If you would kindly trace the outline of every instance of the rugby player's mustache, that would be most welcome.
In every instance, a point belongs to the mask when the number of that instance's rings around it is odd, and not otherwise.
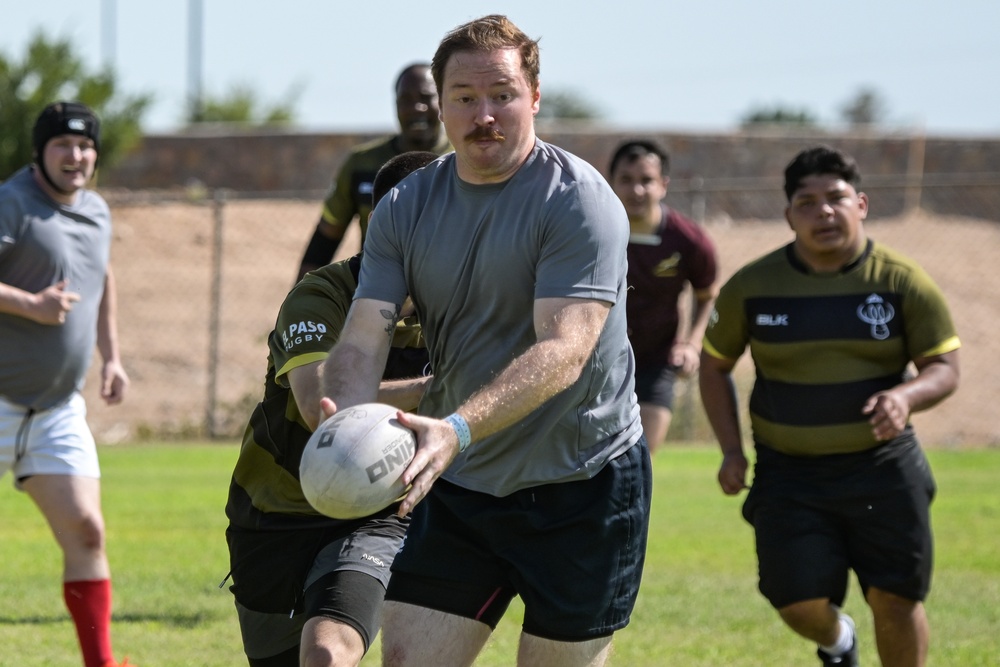
[[[477,127],[465,137],[465,142],[473,142],[483,140],[490,140],[500,142],[505,141],[505,135],[499,129],[492,127]]]

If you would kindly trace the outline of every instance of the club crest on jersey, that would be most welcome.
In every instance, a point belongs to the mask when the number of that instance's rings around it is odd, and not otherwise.
[[[893,306],[885,302],[883,298],[873,292],[857,309],[858,319],[871,326],[871,337],[877,340],[886,340],[890,334],[888,323],[894,318],[895,312]]]
[[[679,266],[681,261],[681,255],[678,251],[671,256],[660,261],[653,270],[653,275],[657,277],[673,277],[677,275]]]

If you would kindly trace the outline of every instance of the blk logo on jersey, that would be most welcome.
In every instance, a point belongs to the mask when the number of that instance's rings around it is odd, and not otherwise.
[[[895,313],[893,306],[878,295],[873,293],[857,308],[857,316],[865,323],[870,325],[872,338],[879,340],[884,340],[889,337],[890,333],[888,325],[894,317]]]
[[[758,326],[773,327],[785,327],[789,325],[789,316],[786,314],[757,314],[755,321]]]

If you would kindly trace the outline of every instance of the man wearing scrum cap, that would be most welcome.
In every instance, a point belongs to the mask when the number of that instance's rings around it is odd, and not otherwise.
[[[100,500],[100,471],[95,443],[86,421],[86,407],[80,393],[95,343],[102,357],[100,396],[109,404],[121,403],[129,382],[120,360],[117,332],[115,283],[110,266],[111,223],[108,205],[97,193],[86,188],[95,171],[100,149],[100,121],[88,107],[74,102],[56,102],[43,109],[33,129],[34,162],[0,185],[0,475],[11,469],[16,487],[28,493],[45,517],[63,553],[63,596],[77,630],[85,667],[118,667],[111,650],[110,630],[112,594]]]

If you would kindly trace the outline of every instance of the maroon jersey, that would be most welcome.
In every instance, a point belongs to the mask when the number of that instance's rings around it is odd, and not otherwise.
[[[669,362],[670,350],[675,340],[679,322],[678,300],[686,281],[696,290],[708,288],[715,282],[717,269],[715,249],[707,234],[694,222],[663,205],[663,218],[656,233],[648,236],[633,235],[628,246],[628,271],[627,316],[629,337],[638,367]]]

